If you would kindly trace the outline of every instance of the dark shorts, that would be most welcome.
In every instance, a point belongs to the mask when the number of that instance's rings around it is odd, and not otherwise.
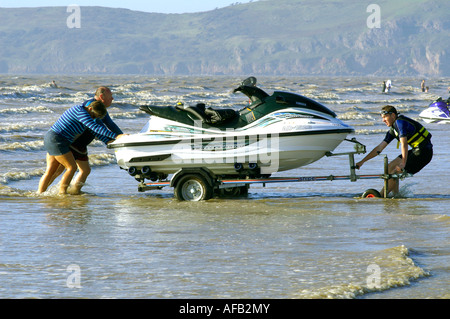
[[[66,139],[52,130],[51,129],[45,134],[44,139],[44,146],[49,154],[53,156],[57,156],[65,154],[69,152],[70,152],[70,142]]]
[[[88,160],[87,147],[84,151],[80,151],[80,150],[76,148],[71,146],[70,149],[75,159],[75,160],[82,161],[88,161],[89,159]]]
[[[408,151],[408,156],[405,168],[406,172],[411,174],[415,174],[425,167],[431,160],[433,156],[433,148],[431,145],[420,149],[413,149]],[[398,158],[402,158],[401,154]]]

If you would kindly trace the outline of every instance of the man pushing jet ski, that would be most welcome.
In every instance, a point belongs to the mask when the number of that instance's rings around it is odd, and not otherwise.
[[[401,146],[401,155],[388,164],[388,173],[391,174],[405,172],[410,174],[414,174],[418,172],[430,162],[433,156],[433,146],[431,142],[431,135],[426,128],[416,121],[399,114],[393,106],[387,105],[383,107],[381,112],[382,120],[390,129],[387,133],[383,141],[370,152],[359,162],[355,165],[358,170],[364,163],[381,153],[392,140],[397,139],[398,143],[397,147]],[[386,195],[392,192],[395,196],[399,191],[398,179],[388,179]],[[412,149],[408,150],[408,144]],[[383,188],[381,195],[385,193]]]

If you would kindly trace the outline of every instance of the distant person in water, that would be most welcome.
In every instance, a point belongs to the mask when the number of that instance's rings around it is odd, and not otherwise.
[[[79,194],[87,179],[91,171],[89,162],[87,146],[95,139],[94,134],[87,128],[81,135],[76,138],[70,146],[70,149],[76,161],[79,172],[76,177],[73,187],[71,187],[70,192],[72,194]],[[100,101],[104,104],[106,108],[110,107],[114,99],[111,90],[107,87],[99,87],[96,91],[94,97],[82,103],[82,105],[87,106],[96,101]],[[93,120],[99,124],[106,126],[111,132],[118,134],[123,134],[122,130],[115,124],[107,112],[103,118]],[[51,184],[64,170],[64,166],[60,165],[49,184]]]
[[[70,146],[76,137],[81,134],[87,129],[91,131],[95,136],[106,144],[123,136],[110,131],[106,127],[95,122],[94,119],[104,117],[107,113],[105,105],[100,101],[94,101],[89,106],[77,105],[65,111],[62,115],[52,126],[46,134],[44,138],[44,145],[47,151],[47,166],[46,171],[39,182],[38,193],[44,193],[53,179],[53,176],[61,164],[66,170],[61,180],[59,194],[67,194],[67,190],[74,175],[77,169],[77,165],[73,154],[70,149]]]
[[[58,87],[55,81],[54,80],[50,83],[50,87],[55,88],[57,88]]]
[[[421,88],[422,92],[426,92],[426,88],[427,88],[425,84],[425,80],[423,79],[421,83]]]
[[[388,174],[399,173],[403,170],[411,174],[415,174],[425,167],[431,160],[433,156],[433,146],[431,142],[431,134],[419,123],[405,116],[398,114],[396,109],[393,106],[387,105],[383,107],[381,112],[382,120],[390,129],[387,133],[383,141],[377,146],[366,156],[359,162],[355,165],[358,170],[365,162],[373,158],[383,151],[392,140],[397,139],[401,149],[401,154],[388,165]],[[387,194],[392,192],[396,195],[399,191],[398,179],[389,179]],[[408,151],[408,144],[412,149]],[[380,194],[385,194],[383,189]]]
[[[391,80],[387,80],[386,82],[385,93],[389,93],[391,89],[392,85],[392,84]]]
[[[386,81],[383,81],[383,86],[382,91],[383,93],[386,92]]]

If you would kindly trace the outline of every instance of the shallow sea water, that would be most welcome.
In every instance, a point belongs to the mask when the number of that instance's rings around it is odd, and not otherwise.
[[[203,102],[214,107],[244,107],[246,100],[241,96],[230,93],[242,77],[188,77],[154,78],[144,77],[4,76],[0,77],[0,265],[0,298],[269,298],[280,299],[329,298],[450,298],[450,218],[448,207],[450,202],[448,125],[426,124],[433,135],[435,154],[432,162],[418,174],[401,182],[401,197],[394,199],[363,199],[359,197],[366,188],[382,188],[382,180],[334,181],[252,185],[247,198],[216,198],[203,202],[177,202],[170,188],[142,193],[137,192],[137,182],[115,164],[113,152],[96,141],[90,148],[90,158],[93,169],[81,196],[58,196],[56,182],[45,195],[35,195],[39,179],[45,168],[44,134],[65,109],[89,98],[99,85],[111,86],[115,99],[109,113],[125,133],[134,133],[144,126],[148,117],[137,109],[139,105],[149,103],[167,105],[182,101],[191,104]],[[316,77],[305,78],[259,77],[259,85],[268,92],[283,90],[305,95],[326,105],[357,130],[353,136],[370,149],[383,139],[386,130],[377,113],[382,105],[392,104],[406,115],[417,119],[419,112],[438,96],[445,96],[449,78],[427,79],[432,93],[419,92],[420,80],[408,78],[393,79],[394,88],[390,94],[379,93],[383,79],[368,77]],[[348,160],[344,157],[330,157],[302,168],[278,174],[283,176],[348,175]],[[383,157],[377,157],[363,167],[359,174],[382,174]],[[391,160],[400,152],[391,144],[385,153]],[[61,88],[49,88],[48,83],[55,79]],[[343,144],[335,151],[347,151],[353,147]]]

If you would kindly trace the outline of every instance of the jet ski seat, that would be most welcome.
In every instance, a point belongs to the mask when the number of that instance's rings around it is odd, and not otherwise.
[[[176,121],[190,125],[192,125],[194,121],[199,120],[203,123],[212,126],[217,127],[230,124],[230,122],[237,121],[239,120],[239,112],[232,109],[213,109],[210,107],[206,108],[205,104],[201,103],[194,106],[184,107],[182,105],[172,106],[162,106],[146,105],[140,106],[140,109],[148,114],[157,116]]]
[[[199,120],[203,122],[201,123],[209,123],[208,118],[208,117],[205,112],[205,104],[201,103],[196,104],[198,105],[193,106],[189,106],[185,108],[182,106],[178,106],[178,104],[175,108],[181,111],[187,112],[188,114],[192,115],[194,120]]]
[[[227,122],[232,120],[239,116],[238,112],[232,109],[213,109],[210,107],[206,108],[205,104],[199,103],[194,106],[190,106],[186,108],[180,108],[190,114],[191,114],[199,120],[206,124],[215,125],[220,125]]]

